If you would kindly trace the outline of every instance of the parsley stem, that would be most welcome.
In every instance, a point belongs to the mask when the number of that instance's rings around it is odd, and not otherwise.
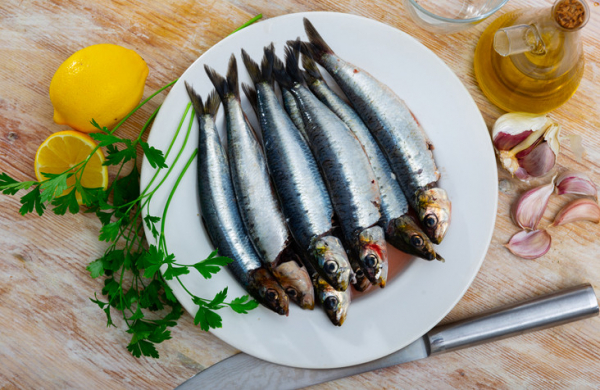
[[[195,158],[199,150],[196,148],[189,158],[186,164],[181,172],[178,177],[170,193],[165,205],[162,218],[161,219],[161,223],[160,238],[159,247],[162,243],[164,249],[164,253],[167,253],[166,240],[164,231],[165,223],[167,212],[173,197],[176,191],[178,186],[190,165]]]
[[[254,17],[236,29],[231,33],[228,35],[231,35],[246,27],[247,27],[262,18],[263,15],[262,14],[258,14],[258,15]]]
[[[130,112],[111,130],[110,130],[109,134],[113,134],[121,125],[139,109],[155,96],[169,87],[176,83],[178,79],[175,79],[175,80],[169,83],[158,90],[151,95],[143,101],[135,108]]]
[[[143,126],[134,143],[135,144],[140,141],[143,135],[147,129],[150,124],[154,119],[157,115],[159,110],[162,105],[161,103],[155,110],[148,119]]]

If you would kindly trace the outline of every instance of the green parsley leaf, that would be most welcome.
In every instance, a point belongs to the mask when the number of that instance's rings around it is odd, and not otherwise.
[[[76,193],[74,187],[68,194],[54,198],[51,203],[54,206],[53,211],[56,215],[64,215],[68,209],[71,214],[77,214],[79,211],[79,205],[77,200]]]
[[[92,278],[96,278],[103,274],[104,272],[103,262],[102,259],[97,259],[89,264],[86,268],[90,273]]]
[[[21,215],[24,215],[31,212],[35,209],[38,215],[42,216],[46,207],[42,201],[41,196],[40,187],[36,186],[28,193],[21,198],[20,202],[23,206],[21,207],[19,211]]]
[[[141,340],[134,343],[130,343],[127,347],[128,351],[135,357],[139,358],[143,355],[148,357],[159,358],[159,354],[156,349],[154,345],[150,342],[145,340]]]
[[[141,310],[141,307],[138,305],[136,310],[134,314],[127,320],[129,320],[131,321],[140,319],[144,318],[144,315]]]
[[[111,134],[95,133],[90,133],[89,135],[98,143],[100,147],[105,147],[109,145],[112,145],[116,143],[127,141],[132,142],[129,140],[125,140]]]
[[[118,208],[136,200],[140,195],[140,189],[139,182],[140,176],[137,167],[135,164],[129,174],[115,181],[114,185],[113,200],[113,205]]]
[[[101,131],[105,133],[108,133],[109,131],[107,127],[102,127],[94,120],[96,119],[92,119],[90,122],[92,125]]]
[[[0,174],[0,190],[3,194],[10,195],[15,195],[19,190],[24,189],[28,189],[36,183],[35,181],[20,182],[12,178],[4,172]]]
[[[227,293],[228,289],[226,286],[223,290],[216,294],[212,301],[207,304],[206,307],[212,309],[216,310],[222,308],[222,304],[225,300],[227,296]]]
[[[43,173],[42,171],[42,175],[48,178],[40,184],[40,189],[42,190],[41,197],[41,202],[44,203],[48,202],[52,200],[56,197],[61,196],[64,191],[68,188],[67,181],[68,177],[69,177],[73,174],[71,173],[55,174]]]
[[[211,310],[204,307],[199,307],[199,308],[194,318],[194,325],[200,325],[201,330],[207,331],[212,328],[222,328],[222,319],[218,314]]]
[[[243,314],[247,314],[251,310],[257,307],[259,303],[255,300],[249,300],[249,295],[245,295],[234,299],[229,305],[231,309],[238,313]]]
[[[141,260],[141,268],[145,269],[144,276],[146,278],[153,278],[155,274],[160,268],[163,263],[165,257],[164,253],[160,250],[154,245],[150,245],[148,251],[144,255]]]
[[[114,165],[119,165],[127,162],[131,160],[136,158],[136,151],[134,145],[130,145],[120,151],[115,145],[109,145],[106,147],[107,155],[105,161],[103,165],[109,166]]]
[[[99,240],[102,241],[114,241],[118,235],[121,224],[121,220],[114,222],[105,225],[101,227],[100,231]]]
[[[140,144],[148,161],[153,168],[166,168],[168,167],[165,162],[165,158],[162,152],[154,147],[150,146],[145,141],[140,141]]]
[[[193,265],[194,268],[206,279],[211,279],[212,275],[218,273],[222,267],[234,261],[230,258],[217,256],[217,250],[215,250],[204,260]]]
[[[168,264],[168,266],[166,270],[163,275],[163,276],[166,280],[170,280],[178,276],[185,275],[183,274],[187,274],[190,272],[188,268],[186,266],[182,267],[174,266],[172,264]]]

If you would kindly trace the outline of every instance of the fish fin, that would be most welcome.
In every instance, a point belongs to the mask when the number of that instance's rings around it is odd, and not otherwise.
[[[216,90],[213,89],[209,94],[207,98],[205,103],[204,112],[205,114],[209,114],[214,117],[216,116],[220,106],[221,102],[221,101],[218,94],[217,94]]]
[[[228,69],[226,77],[229,90],[238,101],[240,100],[238,77],[237,61],[235,56],[236,55],[232,54],[229,61]]]
[[[207,74],[209,78],[214,86],[217,93],[221,100],[221,101],[225,102],[226,98],[229,93],[229,87],[226,79],[209,66],[205,64],[204,67]]]
[[[261,72],[263,80],[271,84],[273,83],[273,69],[275,54],[274,55],[275,50],[273,42],[270,45],[264,48],[264,55],[261,64]]]
[[[299,67],[297,54],[295,54],[299,52],[301,43],[298,39],[290,46],[285,46],[285,56],[286,68],[287,72],[295,83],[301,83],[305,80],[303,80],[302,72]]]
[[[204,105],[201,97],[186,80],[184,83],[188,94],[192,103],[194,110],[198,116],[202,115],[204,112]]]
[[[283,63],[277,56],[273,56],[273,66],[272,68],[274,77],[281,87],[287,89],[292,89],[294,82],[290,76],[286,71]]]
[[[306,18],[303,19],[304,23],[305,31],[309,39],[313,53],[317,60],[317,61],[321,58],[323,54],[334,54],[333,50],[327,45],[321,36],[317,31],[311,22]]]
[[[301,45],[302,59],[302,64],[305,70],[305,77],[307,82],[311,83],[317,80],[323,81],[323,78],[309,50],[308,44],[303,42]]]
[[[253,83],[256,84],[263,81],[261,72],[260,67],[248,54],[244,49],[241,49],[243,61]]]
[[[242,83],[242,88],[252,107],[257,115],[258,117],[258,106],[257,93],[255,89],[248,85],[244,83]]]

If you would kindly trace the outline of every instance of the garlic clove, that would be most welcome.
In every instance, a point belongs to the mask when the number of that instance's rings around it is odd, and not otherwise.
[[[569,203],[561,209],[555,218],[554,222],[549,226],[559,226],[578,221],[588,221],[596,223],[600,223],[600,206],[594,201],[588,198],[580,198]]]
[[[561,126],[545,115],[540,115],[524,113],[509,113],[500,117],[494,125],[492,133],[492,140],[502,166],[514,176],[521,180],[527,180],[533,177],[543,176],[554,167],[560,148],[558,138]]]
[[[514,234],[505,246],[508,249],[514,254],[525,259],[536,259],[544,255],[549,251],[551,244],[551,237],[546,230],[540,230],[528,231],[524,230]]]
[[[558,195],[567,194],[576,194],[593,196],[597,199],[598,194],[596,186],[586,174],[573,171],[567,171],[560,175],[557,180],[556,186]]]
[[[539,177],[544,175],[550,171],[554,166],[556,162],[556,155],[548,142],[543,142],[536,147],[529,153],[525,157],[518,159],[520,165],[527,174],[533,177]]]
[[[526,192],[519,198],[512,210],[512,217],[517,225],[524,229],[535,230],[537,227],[546,209],[550,196],[554,191],[554,177],[549,184],[537,187]]]

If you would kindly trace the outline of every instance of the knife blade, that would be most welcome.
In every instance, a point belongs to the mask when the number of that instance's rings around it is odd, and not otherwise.
[[[176,390],[207,389],[258,389],[262,390],[277,389],[296,389],[420,359],[533,331],[556,326],[598,315],[599,308],[595,293],[591,285],[585,284],[489,311],[474,317],[434,328],[424,336],[398,351],[377,360],[353,366],[333,369],[302,369],[275,364],[241,353],[228,358],[200,372],[176,388]]]

